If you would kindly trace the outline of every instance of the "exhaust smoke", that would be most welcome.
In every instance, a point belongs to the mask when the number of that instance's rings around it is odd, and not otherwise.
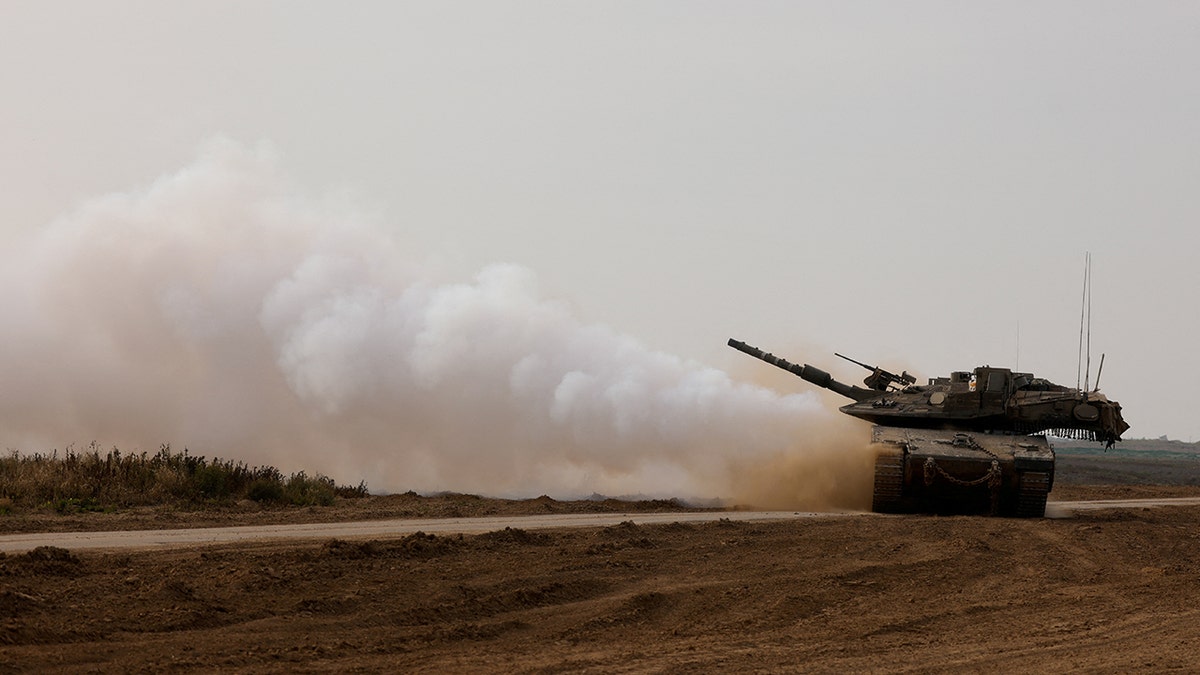
[[[365,479],[373,491],[467,491],[499,496],[578,496],[593,493],[731,497],[745,503],[791,508],[868,507],[872,456],[863,430],[821,405],[815,394],[779,395],[762,387],[734,382],[723,372],[650,349],[604,326],[579,322],[565,304],[543,296],[532,271],[512,264],[488,265],[468,280],[447,279],[391,234],[334,200],[303,200],[287,186],[268,150],[218,140],[207,144],[194,164],[141,190],[99,198],[10,247],[3,269],[0,437],[7,447],[31,452],[94,441],[128,450],[155,450],[163,442],[201,453],[323,473],[350,484]]]

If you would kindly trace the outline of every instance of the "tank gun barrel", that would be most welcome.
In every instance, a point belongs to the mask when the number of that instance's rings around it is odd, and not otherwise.
[[[727,344],[740,351],[792,373],[811,383],[857,401],[865,400],[876,396],[877,392],[846,384],[834,380],[830,374],[822,370],[806,364],[802,365],[793,363],[740,341],[730,338]]]

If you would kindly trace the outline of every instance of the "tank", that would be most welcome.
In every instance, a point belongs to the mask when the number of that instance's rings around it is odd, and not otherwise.
[[[1045,435],[1103,442],[1110,448],[1129,427],[1122,417],[1120,405],[1098,392],[1060,386],[1031,374],[987,365],[930,379],[923,385],[907,372],[897,374],[836,354],[870,371],[862,386],[844,384],[818,368],[793,363],[731,338],[728,345],[852,400],[838,410],[873,424],[872,444],[877,446],[872,507],[875,512],[985,513],[998,516],[1042,517],[1054,477],[1054,452]]]

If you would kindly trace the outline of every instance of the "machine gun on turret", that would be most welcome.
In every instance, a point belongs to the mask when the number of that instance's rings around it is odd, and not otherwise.
[[[905,371],[899,376],[876,366],[872,366],[835,352],[836,356],[858,365],[873,372],[862,381],[871,389],[878,391],[900,390],[915,383],[917,379]]]

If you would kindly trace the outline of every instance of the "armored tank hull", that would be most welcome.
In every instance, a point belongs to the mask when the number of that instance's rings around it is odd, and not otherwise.
[[[828,373],[810,365],[793,363],[732,338],[729,346],[790,372],[811,383],[852,400],[838,410],[873,424],[873,441],[879,451],[875,467],[873,509],[878,512],[920,512],[983,513],[1000,516],[1043,517],[1047,494],[1053,485],[1055,456],[1044,434],[1103,442],[1111,447],[1129,427],[1122,417],[1120,404],[1097,391],[1061,386],[1029,373],[982,365],[971,371],[959,371],[918,384],[916,378],[906,372],[898,374],[836,354],[870,371],[862,387],[837,381]]]
[[[944,513],[973,513],[1014,517],[1042,517],[1045,511],[1047,495],[1052,487],[1054,475],[1054,452],[1045,436],[992,435],[986,433],[876,426],[872,429],[872,440],[879,452],[876,462],[872,510],[881,513],[937,512]]]

